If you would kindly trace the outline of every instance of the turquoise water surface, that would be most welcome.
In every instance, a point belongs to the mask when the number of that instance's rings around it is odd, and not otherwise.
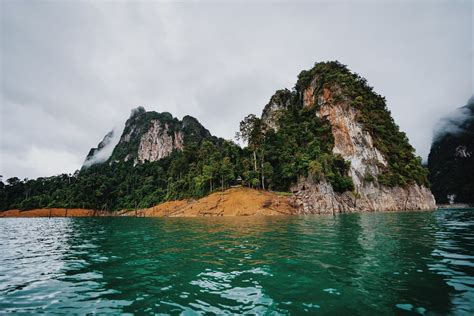
[[[0,218],[0,312],[71,313],[200,314],[300,314],[304,313],[345,315],[370,314],[449,314],[470,315],[474,314],[474,210],[441,210],[433,212],[409,212],[346,214],[331,216],[285,217],[201,218]]]

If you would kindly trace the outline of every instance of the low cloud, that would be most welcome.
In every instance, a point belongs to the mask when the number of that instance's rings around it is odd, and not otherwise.
[[[105,162],[111,155],[115,147],[118,143],[120,139],[120,134],[116,128],[111,131],[111,132],[107,133],[103,140],[99,144],[92,156],[87,157],[83,165],[84,168],[87,168],[95,164]]]
[[[122,134],[125,127],[125,119],[120,125],[115,126],[110,132],[105,135],[103,139],[99,144],[92,156],[86,158],[84,162],[83,167],[87,168],[93,165],[98,163],[102,163],[108,160],[112,154],[114,149],[119,142]],[[142,112],[146,112],[146,109],[142,106],[138,106],[130,111],[129,119],[136,114]]]
[[[443,117],[435,127],[433,141],[437,140],[441,137],[448,134],[455,135],[459,134],[465,131],[464,123],[469,119],[473,119],[474,109],[474,94],[465,106],[458,108],[447,115],[448,116]]]
[[[253,3],[221,2],[97,1],[20,1],[0,1],[0,175],[26,177],[48,176],[79,169],[91,147],[95,146],[114,125],[122,128],[131,108],[144,104],[148,110],[171,113],[175,117],[194,116],[214,135],[231,139],[239,127],[240,120],[249,113],[259,114],[274,92],[282,88],[292,88],[300,71],[311,68],[316,61],[338,60],[365,77],[377,92],[385,96],[395,120],[406,133],[419,154],[426,157],[432,140],[432,129],[441,116],[462,104],[472,93],[472,1],[351,2],[308,1],[296,4],[289,2],[258,2]],[[41,163],[30,161],[33,151]]]

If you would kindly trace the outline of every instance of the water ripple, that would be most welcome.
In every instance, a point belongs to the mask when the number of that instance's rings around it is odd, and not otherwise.
[[[0,312],[15,312],[59,314],[75,313],[188,314],[301,314],[305,313],[356,314],[474,314],[474,211],[453,211],[352,214],[321,216],[269,218],[169,219],[135,218],[45,218],[0,219]]]

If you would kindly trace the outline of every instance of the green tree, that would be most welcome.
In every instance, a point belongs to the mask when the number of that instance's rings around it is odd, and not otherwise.
[[[236,178],[235,177],[234,172],[234,168],[231,162],[229,157],[225,157],[221,162],[220,166],[219,171],[221,178],[221,187],[222,191],[223,191],[229,181],[231,181]]]

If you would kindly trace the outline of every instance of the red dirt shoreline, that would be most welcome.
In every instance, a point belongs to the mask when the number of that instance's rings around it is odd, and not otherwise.
[[[192,217],[215,216],[248,216],[265,215],[269,216],[280,215],[291,215],[297,213],[292,205],[289,197],[281,196],[273,192],[261,191],[245,188],[232,188],[222,192],[216,192],[209,195],[198,200],[188,200],[168,201],[150,208],[135,210],[126,210],[114,212],[92,210],[88,209],[74,208],[67,209],[63,208],[36,209],[23,211],[15,209],[0,212],[0,217],[85,217],[108,216],[170,217]]]

